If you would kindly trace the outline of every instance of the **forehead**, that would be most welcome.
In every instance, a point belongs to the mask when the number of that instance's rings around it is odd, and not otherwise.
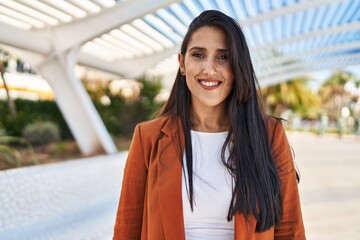
[[[225,31],[220,28],[216,27],[204,26],[206,27],[202,27],[194,32],[191,37],[188,45],[188,49],[189,49],[195,46],[197,47],[212,48],[212,47],[217,48],[226,49],[227,47],[226,36]]]

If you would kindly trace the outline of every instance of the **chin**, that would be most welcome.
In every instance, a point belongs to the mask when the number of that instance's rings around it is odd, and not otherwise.
[[[205,102],[206,101],[202,102],[203,105],[209,107],[216,107],[222,105],[223,102],[219,101],[213,102],[215,101],[209,101]]]

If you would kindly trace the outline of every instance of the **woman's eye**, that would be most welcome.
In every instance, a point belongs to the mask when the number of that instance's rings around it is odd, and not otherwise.
[[[198,58],[203,58],[204,57],[203,54],[199,53],[193,53],[192,56]]]
[[[222,55],[217,58],[220,60],[227,60],[228,58],[228,56],[226,55]]]

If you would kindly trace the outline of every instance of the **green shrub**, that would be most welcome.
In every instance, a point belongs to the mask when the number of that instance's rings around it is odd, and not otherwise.
[[[162,104],[154,101],[155,96],[159,93],[162,87],[160,81],[156,80],[148,80],[143,78],[138,80],[142,86],[139,98],[128,100],[118,94],[112,95],[107,86],[101,86],[97,89],[88,90],[93,102],[109,133],[116,137],[131,137],[135,126],[139,122],[150,119]],[[45,122],[49,121],[55,123],[60,129],[61,139],[66,140],[74,138],[62,114],[55,101],[36,101],[20,99],[16,99],[15,102],[18,112],[16,118],[10,114],[5,101],[0,100],[0,135],[17,136],[19,137],[23,135],[25,126],[34,122]],[[111,105],[103,105],[99,98],[105,94],[111,101]]]
[[[27,164],[32,163],[30,165],[39,164],[37,157],[33,148],[30,142],[26,139],[22,137],[10,136],[0,136],[0,170],[6,169],[23,166],[23,164]]]
[[[45,144],[51,142],[56,142],[60,140],[60,131],[58,127],[55,123],[47,121],[48,122],[37,122],[29,124],[24,128],[23,132],[23,136],[29,140],[32,144],[36,145],[40,145]]]
[[[99,91],[100,93],[94,95],[100,96],[105,93],[106,93],[110,100],[110,105],[103,105],[99,99],[93,99],[94,104],[107,129],[112,136],[117,137],[131,137],[137,123],[150,119],[156,111],[163,105],[154,101],[155,96],[159,94],[162,87],[160,82],[155,80],[151,81],[143,78],[138,80],[142,86],[139,97],[135,99],[128,99],[118,94],[113,96],[110,91],[106,91],[102,87],[94,91]]]
[[[5,101],[0,100],[0,128],[5,130],[6,135],[13,136],[21,136],[25,126],[30,123],[35,122],[41,122],[50,121],[56,124],[60,129],[61,135],[61,139],[73,139],[72,134],[62,114],[55,101],[36,101],[20,99],[15,100],[18,112],[16,117],[11,116]]]
[[[21,155],[17,149],[4,145],[1,145],[0,143],[0,170],[5,169],[9,167],[20,167],[21,165],[22,159]]]

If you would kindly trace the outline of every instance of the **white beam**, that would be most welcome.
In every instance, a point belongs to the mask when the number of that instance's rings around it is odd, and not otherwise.
[[[119,3],[112,7],[103,10],[97,14],[89,15],[85,18],[76,20],[69,23],[56,26],[52,28],[52,32],[56,46],[56,50],[61,52],[71,47],[72,46],[82,44],[99,36],[126,23],[128,23],[147,14],[155,11],[161,8],[166,7],[175,2],[179,2],[179,0],[132,0]]]
[[[291,79],[302,76],[307,76],[308,72],[320,70],[332,69],[350,66],[356,65],[360,65],[360,53],[354,54],[349,54],[345,56],[340,56],[336,57],[326,58],[320,61],[318,60],[309,61],[305,63],[301,63],[293,64],[289,66],[285,66],[277,69],[275,73],[271,75],[262,76],[258,76],[259,82],[262,87],[279,83],[283,81],[291,80]]]
[[[305,68],[299,69],[295,71],[286,73],[282,73],[275,76],[269,77],[264,78],[260,77],[258,79],[260,87],[265,87],[277,84],[284,82],[289,81],[296,78],[309,76],[312,72],[320,71],[324,70],[333,69],[337,69],[352,66],[359,66],[360,68],[360,62],[358,61],[359,62],[353,61],[355,62],[345,63],[337,63],[331,66],[321,66],[314,68]]]
[[[36,53],[32,51],[19,48],[9,45],[1,44],[0,42],[0,48],[1,48],[16,56],[20,58],[25,62],[29,63],[33,67],[39,64],[45,60],[43,59],[45,59],[43,55]]]
[[[340,25],[336,25],[332,27],[327,28],[314,31],[307,33],[303,33],[298,35],[294,35],[290,37],[286,38],[283,38],[273,42],[262,45],[258,45],[255,47],[251,47],[250,50],[253,51],[258,51],[267,50],[274,47],[278,45],[283,45],[294,42],[304,40],[311,38],[318,37],[330,34],[335,34],[343,32],[356,30],[360,30],[360,22],[350,22],[352,23],[348,23]]]
[[[45,34],[41,34],[37,32],[23,30],[0,22],[0,43],[26,50],[31,51],[42,54],[47,54],[51,52],[53,48],[49,37],[45,36]]]
[[[261,75],[258,76],[263,77],[274,75],[285,72],[289,72],[303,67],[312,67],[316,65],[320,65],[324,64],[325,65],[330,62],[333,61],[346,61],[356,59],[360,59],[360,54],[358,53],[354,53],[356,54],[349,54],[333,57],[326,57],[316,58],[310,61],[302,62],[296,62],[296,63],[278,67],[277,68],[273,68]]]
[[[48,82],[55,93],[57,103],[74,136],[81,151],[85,154],[90,154],[102,151],[108,153],[113,153],[117,151],[116,147],[106,129],[103,122],[97,112],[81,82],[74,74],[74,65],[76,61],[76,55],[78,50],[76,47],[69,51],[46,60],[36,68],[40,73]]]
[[[79,64],[87,66],[116,74],[120,75],[126,78],[135,78],[140,76],[148,69],[154,66],[159,62],[164,59],[178,52],[180,48],[176,47],[169,49],[163,51],[152,55],[141,58],[129,60],[124,60],[113,62],[108,62],[104,60],[97,58],[94,56],[87,54],[83,52],[80,52],[79,59]]]
[[[356,42],[351,42],[343,44],[343,43],[335,45],[328,46],[305,50],[305,51],[296,52],[291,54],[276,57],[272,57],[265,59],[267,60],[258,59],[257,64],[257,69],[261,71],[261,73],[265,73],[262,75],[266,75],[266,70],[261,70],[264,69],[270,69],[277,65],[280,65],[290,61],[299,61],[297,60],[303,57],[308,57],[316,55],[330,53],[340,51],[345,51],[355,49],[360,49],[360,41],[354,41]]]
[[[310,8],[315,8],[323,5],[332,4],[338,2],[344,2],[348,0],[315,0],[309,1],[311,0],[305,0],[307,1],[303,1],[285,6],[277,9],[259,14],[255,16],[242,21],[240,21],[241,26],[245,27],[248,26],[268,20],[274,18],[286,15],[294,14],[294,13],[306,10]]]

